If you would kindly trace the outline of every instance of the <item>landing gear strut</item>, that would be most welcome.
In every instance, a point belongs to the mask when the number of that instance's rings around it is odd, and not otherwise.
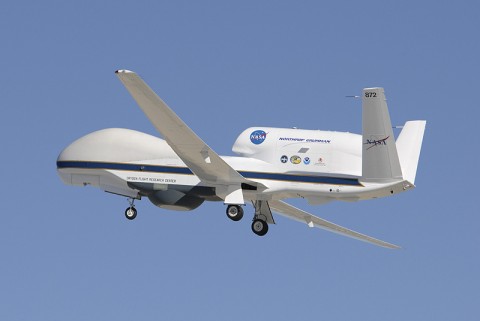
[[[133,198],[129,198],[128,201],[130,205],[125,211],[125,215],[128,220],[132,220],[136,218],[137,214],[137,211],[134,206],[134,200]]]
[[[275,224],[270,208],[267,201],[263,200],[256,200],[253,204],[255,209],[255,213],[252,224],[251,228],[254,233],[259,236],[263,236],[267,234],[268,230],[268,223]]]
[[[229,218],[234,221],[238,221],[242,219],[244,212],[242,207],[238,205],[228,205],[226,212],[228,218]]]

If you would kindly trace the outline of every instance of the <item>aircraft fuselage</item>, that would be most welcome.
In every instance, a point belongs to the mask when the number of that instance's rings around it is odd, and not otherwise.
[[[244,140],[253,129],[247,130],[239,136],[232,150],[240,154],[249,154],[254,157],[236,156],[222,156],[224,160],[244,177],[267,187],[259,189],[253,186],[241,186],[246,200],[296,198],[304,198],[313,204],[321,204],[333,200],[355,201],[375,197],[389,196],[403,191],[411,187],[401,181],[395,181],[390,184],[378,184],[362,182],[361,175],[353,175],[361,169],[361,135],[343,133],[270,128],[268,139],[264,139],[264,147],[253,145],[254,151]],[[128,129],[117,129],[113,128],[94,132],[79,139],[66,148],[58,158],[57,165],[61,178],[65,183],[73,185],[92,185],[113,193],[135,198],[143,196],[167,194],[167,191],[172,190],[197,198],[212,201],[220,201],[212,188],[202,186],[202,181],[192,172],[163,139]],[[196,208],[197,202],[191,202],[190,206],[177,206],[156,202],[158,206],[171,209],[186,210]],[[335,172],[331,168],[340,168],[344,163],[347,173]],[[345,148],[338,148],[340,144],[345,144]],[[327,137],[329,138],[315,138],[315,136]],[[274,135],[275,129],[280,134]],[[290,137],[292,132],[297,137]]]

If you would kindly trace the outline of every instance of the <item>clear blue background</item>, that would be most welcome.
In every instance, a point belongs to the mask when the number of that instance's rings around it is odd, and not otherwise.
[[[480,50],[479,1],[136,1],[4,1],[0,6],[1,177],[3,202],[0,226],[0,320],[370,320],[478,320],[479,290],[478,129]],[[389,198],[359,203],[335,203],[314,208],[303,201],[291,202],[321,217],[402,246],[395,252],[279,218],[266,237],[259,238],[250,231],[251,206],[245,219],[238,223],[227,220],[222,203],[207,203],[193,212],[172,212],[157,208],[145,200],[137,203],[140,217],[131,222],[124,219],[125,199],[96,189],[65,186],[57,176],[55,161],[60,151],[74,140],[96,129],[122,127],[158,134],[112,72],[123,68],[137,71],[196,132],[220,154],[230,155],[235,136],[249,126],[269,126],[361,132],[361,101],[344,97],[361,93],[363,87],[384,86],[394,124],[400,125],[411,118],[428,120],[415,191]]]

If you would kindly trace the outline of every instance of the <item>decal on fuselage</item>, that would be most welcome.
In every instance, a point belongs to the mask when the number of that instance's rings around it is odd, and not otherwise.
[[[300,164],[302,160],[301,157],[300,157],[296,155],[290,157],[290,162],[293,164]]]
[[[315,139],[307,138],[309,139],[301,138],[283,137],[281,137],[280,136],[279,141],[285,141],[298,142],[317,143],[322,143],[327,144],[331,143],[331,140],[325,139]]]
[[[264,142],[267,136],[267,134],[265,131],[261,130],[255,130],[257,131],[253,131],[250,135],[250,139],[253,144],[258,145]]]
[[[177,182],[177,180],[172,178],[162,178],[148,177],[128,176],[126,178],[127,181],[132,182],[142,182],[161,183],[168,183],[172,184]]]
[[[319,157],[317,161],[316,161],[314,165],[317,166],[326,166],[324,159],[321,157]]]

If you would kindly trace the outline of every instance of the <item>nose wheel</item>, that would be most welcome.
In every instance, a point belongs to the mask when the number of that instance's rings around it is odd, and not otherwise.
[[[128,220],[132,220],[136,218],[137,214],[137,210],[132,206],[133,207],[128,207],[125,211],[125,215]]]
[[[135,207],[134,206],[134,200],[133,198],[129,198],[127,199],[130,205],[125,211],[125,216],[128,220],[132,220],[136,218],[137,214],[137,211]]]

